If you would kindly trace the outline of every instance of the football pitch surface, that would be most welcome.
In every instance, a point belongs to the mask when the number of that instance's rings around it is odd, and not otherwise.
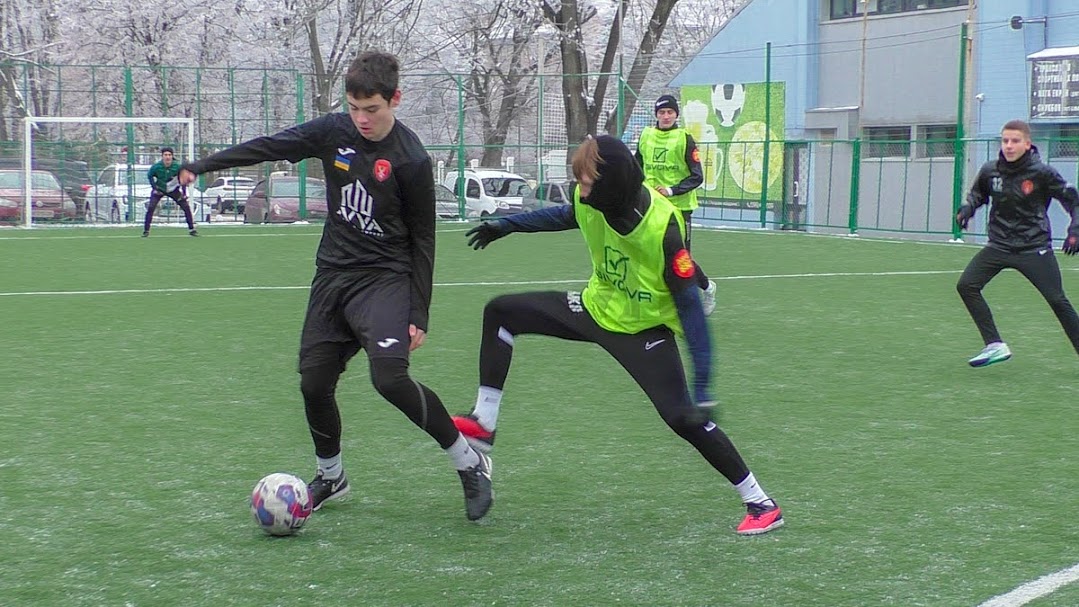
[[[295,371],[298,342],[320,227],[214,227],[191,239],[184,230],[160,228],[142,240],[137,228],[1,230],[0,361],[4,370],[0,423],[0,605],[154,606],[341,605],[388,606],[801,606],[1062,607],[1079,605],[1079,534],[1073,524],[1079,497],[1079,361],[1046,303],[1017,272],[1004,272],[985,291],[1014,359],[979,370],[965,364],[983,345],[953,286],[977,247],[741,231],[694,231],[695,256],[719,284],[719,306],[711,319],[720,420],[765,488],[783,507],[787,525],[762,537],[738,537],[733,530],[745,513],[735,490],[662,422],[627,373],[596,346],[533,336],[518,337],[493,453],[496,505],[480,525],[465,521],[460,481],[438,446],[373,391],[362,353],[353,361],[338,387],[352,495],[319,510],[296,537],[269,538],[256,528],[248,508],[249,492],[261,476],[281,470],[309,479],[315,467]],[[476,253],[464,244],[465,223],[440,228],[429,338],[412,359],[413,376],[436,390],[452,413],[467,411],[475,397],[482,306],[495,294],[533,290],[580,290],[590,270],[579,233],[516,234]],[[1079,301],[1079,260],[1060,256],[1066,290]]]

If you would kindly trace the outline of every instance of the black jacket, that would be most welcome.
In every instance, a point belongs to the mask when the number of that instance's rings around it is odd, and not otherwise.
[[[1053,246],[1047,212],[1051,199],[1056,198],[1071,217],[1068,234],[1079,235],[1079,216],[1076,211],[1079,206],[1079,192],[1052,167],[1043,163],[1036,147],[1032,146],[1025,154],[1014,162],[1008,162],[1002,155],[982,166],[966,198],[966,204],[976,209],[992,201],[988,221],[988,246],[1008,252],[1026,252]]]

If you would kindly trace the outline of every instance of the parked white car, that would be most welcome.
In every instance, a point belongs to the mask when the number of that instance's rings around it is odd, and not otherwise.
[[[86,192],[86,221],[115,223],[124,222],[141,222],[145,215],[146,205],[153,190],[146,175],[152,165],[144,164],[127,165],[123,164],[113,164],[105,167],[98,175],[93,186]],[[154,219],[168,221],[183,220],[183,212],[173,212],[174,202],[170,199],[166,198],[161,201]],[[195,221],[204,221],[203,206],[196,191],[194,196],[188,195]]]
[[[523,198],[531,193],[531,189],[526,180],[519,175],[502,170],[477,168],[465,170],[463,177],[463,188],[465,203],[466,217],[471,218],[521,213]],[[454,192],[458,191],[458,171],[448,171],[443,181],[444,186]]]
[[[244,210],[243,205],[253,190],[256,184],[256,180],[248,177],[236,176],[222,176],[215,179],[201,194],[203,204],[210,205],[219,212],[225,212],[243,214]]]

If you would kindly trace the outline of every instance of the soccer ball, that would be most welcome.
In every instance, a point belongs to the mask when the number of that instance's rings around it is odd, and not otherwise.
[[[273,473],[262,478],[256,485],[251,495],[251,511],[255,520],[263,531],[272,536],[285,536],[293,534],[303,526],[312,512],[311,500],[306,483],[296,476],[285,473]]]

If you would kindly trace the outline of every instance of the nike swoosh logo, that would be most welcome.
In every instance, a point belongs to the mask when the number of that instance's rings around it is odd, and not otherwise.
[[[393,345],[400,342],[395,338],[387,338],[376,343],[383,348],[388,348]]]
[[[665,339],[660,339],[662,340],[652,341],[646,342],[644,347],[646,351],[652,349],[656,346],[666,341]]]

